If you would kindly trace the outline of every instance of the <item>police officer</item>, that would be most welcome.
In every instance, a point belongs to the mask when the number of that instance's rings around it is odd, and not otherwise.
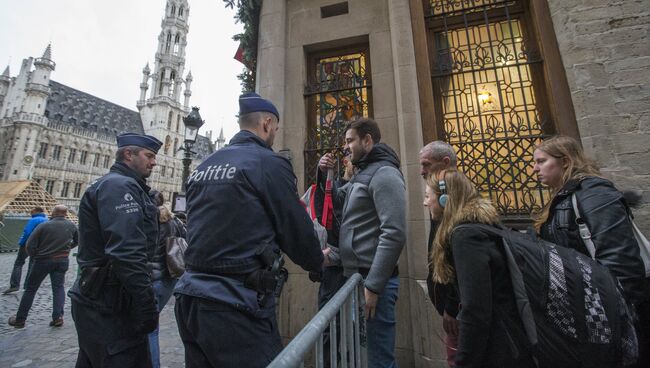
[[[156,164],[156,155],[162,143],[154,137],[131,133],[117,136],[118,149],[115,163],[107,174],[90,184],[79,204],[79,225],[80,241],[78,261],[81,271],[79,276],[69,293],[72,300],[72,315],[78,335],[79,349],[76,367],[151,367],[147,335],[158,326],[158,315],[147,262],[157,243],[158,230],[157,209],[148,194],[150,190],[145,181]]]
[[[175,312],[181,338],[184,344],[186,367],[266,367],[282,349],[275,313],[276,298],[286,276],[286,270],[282,269],[282,252],[307,271],[321,270],[323,256],[309,216],[299,202],[294,175],[289,161],[276,153],[271,149],[279,123],[279,113],[273,104],[254,93],[241,95],[239,118],[240,132],[234,136],[229,145],[211,155],[190,174],[187,183],[188,245],[185,255],[186,271],[177,284]]]

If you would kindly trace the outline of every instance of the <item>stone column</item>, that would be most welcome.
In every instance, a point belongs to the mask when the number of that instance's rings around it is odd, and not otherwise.
[[[408,231],[407,243],[400,262],[400,303],[398,303],[398,337],[396,352],[401,363],[410,362],[409,366],[446,366],[444,347],[436,337],[436,331],[442,331],[440,320],[434,310],[422,285],[427,275],[427,220],[426,212],[422,206],[424,186],[419,167],[419,151],[423,145],[423,138],[415,54],[409,0],[388,0],[388,8],[395,89],[397,123],[399,142],[399,149],[409,202],[407,215]]]
[[[282,120],[285,115],[285,65],[286,43],[286,0],[265,0],[262,5],[259,24],[256,90],[260,95],[272,101],[279,111],[281,120],[280,129],[275,139],[274,147],[276,151],[283,149],[285,140]]]

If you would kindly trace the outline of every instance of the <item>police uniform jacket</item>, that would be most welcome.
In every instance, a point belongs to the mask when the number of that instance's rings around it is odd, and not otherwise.
[[[112,166],[109,173],[94,182],[89,186],[80,202],[79,213],[79,242],[78,263],[81,268],[102,266],[110,263],[112,270],[109,276],[109,283],[100,299],[89,299],[80,293],[78,278],[69,293],[71,298],[83,304],[107,311],[114,311],[127,305],[128,313],[137,323],[139,317],[148,318],[156,309],[150,274],[147,264],[152,252],[157,244],[158,228],[157,208],[148,195],[150,189],[137,173],[124,164],[118,162]],[[120,288],[127,294],[120,293]]]
[[[309,272],[321,270],[323,256],[309,216],[299,201],[296,185],[296,179],[289,161],[276,153],[260,138],[248,131],[240,131],[230,142],[229,146],[212,154],[192,172],[187,182],[188,246],[185,255],[186,272],[178,282],[175,292],[229,304],[256,317],[266,318],[274,314],[275,298],[258,298],[257,291],[244,287],[245,276],[262,267],[256,254],[260,247],[268,246],[281,250],[294,262]]]

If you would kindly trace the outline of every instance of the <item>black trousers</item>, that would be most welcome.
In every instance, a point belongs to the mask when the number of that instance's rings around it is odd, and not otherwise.
[[[176,296],[175,313],[181,339],[185,349],[185,368],[229,368],[253,368],[266,367],[282,349],[281,341],[275,316],[264,319],[255,318],[228,305],[201,298],[197,298],[185,295]]]
[[[10,278],[10,288],[19,288],[22,274],[22,270],[26,260],[28,256],[25,246],[21,246],[18,250],[12,271]],[[28,275],[32,265],[31,258],[28,267]]]
[[[71,312],[78,335],[79,349],[76,368],[151,368],[152,364],[150,355],[147,335],[134,332],[133,324],[127,317],[109,313],[102,313],[96,309],[80,303],[73,299],[71,303]]]

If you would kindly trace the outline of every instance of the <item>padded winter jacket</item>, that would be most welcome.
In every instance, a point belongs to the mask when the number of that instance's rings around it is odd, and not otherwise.
[[[571,199],[572,194],[575,193],[580,213],[590,231],[596,250],[595,258],[601,263],[609,268],[613,275],[617,277],[624,289],[626,300],[635,303],[647,297],[644,289],[644,279],[645,271],[643,262],[640,256],[638,244],[634,236],[631,223],[628,217],[628,207],[621,192],[617,190],[611,182],[605,179],[597,177],[587,177],[580,180],[571,180],[560,190],[552,201],[548,218],[540,230],[540,236],[545,240],[567,247],[575,249],[583,254],[590,255],[580,236]]]
[[[364,286],[373,293],[381,294],[389,278],[393,275],[402,249],[406,241],[406,193],[404,180],[399,168],[399,159],[390,147],[382,143],[374,144],[370,152],[355,164],[360,169],[347,184],[333,190],[334,206],[340,208],[342,213],[339,241],[340,253],[345,275],[349,276],[358,271],[368,270]]]

